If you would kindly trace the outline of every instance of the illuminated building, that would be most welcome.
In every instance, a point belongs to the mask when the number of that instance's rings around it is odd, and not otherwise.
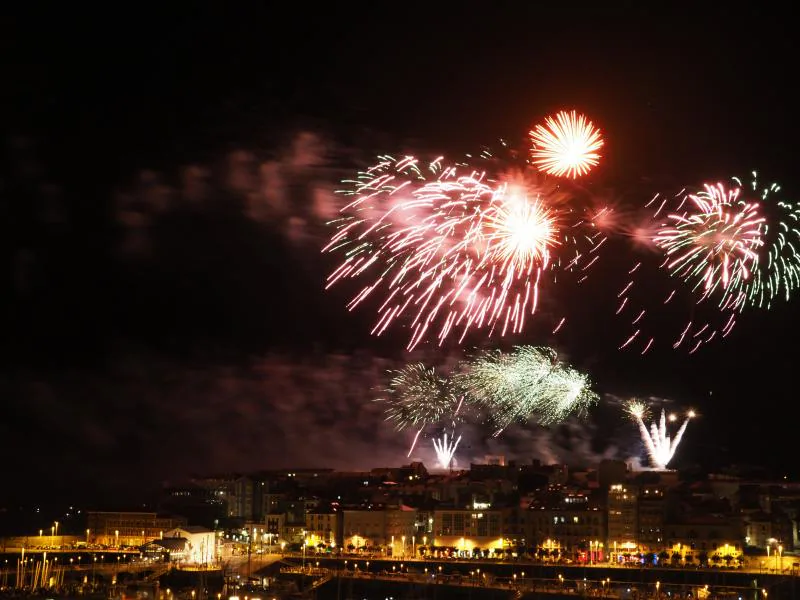
[[[640,490],[638,501],[638,532],[637,541],[642,551],[659,552],[665,545],[663,529],[665,512],[665,487],[657,485],[643,485]]]
[[[683,561],[688,562],[698,561],[701,554],[707,555],[712,562],[723,564],[727,556],[738,558],[742,552],[742,543],[744,535],[742,523],[736,518],[709,515],[685,517],[680,523],[665,523],[665,536],[666,546],[669,552],[680,554]]]
[[[237,517],[248,521],[252,521],[255,515],[254,506],[254,489],[260,490],[255,483],[250,477],[243,476],[236,479],[232,482],[232,489],[229,498],[229,504],[228,506],[229,516]]]
[[[242,541],[251,544],[249,548],[252,552],[261,553],[268,551],[271,545],[278,544],[282,538],[283,525],[284,523],[283,515],[276,515],[265,519],[266,522],[251,522],[245,523],[241,530]]]
[[[773,530],[773,520],[771,515],[763,511],[758,510],[753,512],[745,513],[745,538],[749,545],[760,548],[766,548],[768,545],[768,540],[775,537]]]
[[[626,484],[614,484],[609,488],[607,506],[608,539],[606,546],[614,561],[618,561],[626,555],[636,554],[638,547],[637,535],[638,531],[638,487]]]
[[[386,509],[385,526],[385,537],[386,543],[391,545],[391,541],[394,540],[394,545],[391,549],[392,556],[411,556],[415,553],[417,545],[422,543],[422,538],[416,540],[416,532],[417,510],[401,504],[398,507]]]
[[[186,519],[182,517],[165,517],[153,512],[112,512],[91,511],[87,513],[87,542],[94,544],[113,546],[140,546],[149,541],[163,537],[163,532],[186,524]]]
[[[605,515],[603,511],[585,506],[577,507],[561,507],[555,508],[531,507],[528,513],[529,529],[530,533],[526,536],[536,547],[541,549],[545,547],[544,541],[551,541],[550,550],[556,545],[560,551],[574,552],[581,548],[588,548],[591,541],[593,547],[605,543]]]
[[[273,540],[280,538],[284,532],[285,524],[285,515],[281,513],[273,513],[264,516],[263,528],[265,533]]]
[[[551,485],[539,491],[524,514],[528,552],[534,552],[543,560],[561,558],[563,554],[570,558],[574,556],[579,560],[594,562],[602,559],[605,545],[606,525],[606,513],[599,498],[585,491],[560,485]]]
[[[485,508],[474,508],[472,509],[443,509],[434,511],[434,537],[432,545],[437,547],[454,548],[459,554],[472,554],[474,549],[491,550],[504,547],[502,511],[497,509]]]
[[[210,564],[214,562],[216,555],[217,536],[215,532],[202,527],[188,526],[183,526],[164,532],[164,539],[169,540],[178,539],[182,539],[186,541],[184,554],[184,561],[193,564]]]
[[[319,511],[311,511],[305,514],[306,521],[305,526],[308,545],[312,547],[327,546],[335,545],[339,514],[337,512]]]
[[[386,544],[386,512],[382,510],[345,510],[341,511],[342,532],[341,547],[349,551],[357,550],[366,547],[376,547]]]

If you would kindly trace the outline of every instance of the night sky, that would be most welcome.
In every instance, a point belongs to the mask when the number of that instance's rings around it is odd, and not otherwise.
[[[84,498],[114,490],[138,497],[163,481],[179,481],[188,475],[281,466],[369,467],[404,462],[409,436],[393,432],[372,400],[387,371],[412,358],[452,364],[466,349],[453,344],[404,355],[405,331],[370,338],[371,311],[348,313],[344,306],[353,288],[322,290],[333,259],[319,254],[326,234],[324,223],[337,209],[336,183],[381,152],[464,153],[502,138],[520,141],[532,124],[562,107],[583,110],[603,129],[607,141],[603,163],[589,178],[596,189],[635,190],[647,199],[660,186],[681,186],[758,169],[764,179],[780,181],[787,199],[799,195],[795,70],[798,54],[791,19],[763,7],[716,15],[671,3],[650,9],[615,2],[616,9],[520,8],[521,3],[455,3],[446,8],[411,2],[315,11],[306,6],[204,8],[172,14],[135,5],[82,14],[79,9],[2,16],[3,80],[0,89],[0,215],[2,348],[0,442],[8,485],[0,486],[0,497],[27,499],[46,489],[55,497]],[[797,418],[795,377],[799,298],[770,312],[745,313],[729,339],[694,354],[658,352],[645,356],[617,351],[612,314],[603,315],[592,296],[565,300],[579,309],[578,328],[555,343],[575,365],[589,372],[605,398],[587,421],[549,430],[526,426],[489,441],[477,425],[467,431],[461,464],[489,453],[581,463],[640,455],[636,429],[624,419],[617,400],[634,394],[666,399],[676,408],[697,407],[703,416],[691,425],[675,465],[718,467],[733,463],[765,463],[778,474],[790,468]],[[531,334],[496,344],[551,342]],[[416,457],[433,463],[428,449]],[[488,345],[478,336],[467,346]]]

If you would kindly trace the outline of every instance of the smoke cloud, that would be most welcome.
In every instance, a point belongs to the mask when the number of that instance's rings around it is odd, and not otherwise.
[[[425,431],[409,458],[414,431],[397,432],[374,400],[388,384],[387,372],[419,359],[447,370],[464,357],[461,349],[436,349],[403,354],[397,339],[367,337],[368,328],[344,310],[344,303],[322,291],[327,268],[319,252],[328,233],[326,225],[341,204],[333,192],[344,173],[334,163],[334,156],[345,156],[314,133],[300,132],[281,150],[264,159],[248,151],[234,151],[215,164],[191,165],[171,173],[143,171],[109,195],[115,233],[107,262],[89,253],[88,285],[74,283],[87,263],[64,251],[65,232],[91,230],[86,222],[72,222],[56,185],[46,184],[45,169],[28,159],[18,161],[14,177],[6,178],[18,189],[30,190],[35,202],[20,206],[19,195],[2,194],[8,205],[29,215],[30,231],[48,232],[49,255],[36,244],[12,243],[14,285],[28,320],[14,317],[35,361],[0,378],[0,392],[7,400],[0,435],[8,448],[29,449],[7,465],[9,473],[45,487],[57,479],[70,492],[84,485],[131,490],[197,473],[248,472],[264,468],[314,466],[356,470],[420,460],[433,469],[437,462],[430,437],[442,433],[433,427]],[[619,427],[621,411],[613,398],[594,408],[588,418],[544,429],[533,423],[508,427],[499,438],[477,420],[458,426],[462,439],[455,456],[459,468],[497,454],[515,460],[590,466],[605,458],[633,460],[640,451],[635,428]],[[24,290],[34,287],[40,255],[52,262],[42,273],[61,276],[75,296],[73,311],[56,284],[39,285],[37,302],[25,301]],[[74,359],[75,349],[84,347],[92,334],[98,337],[97,350],[84,365]],[[61,351],[54,363],[42,364],[54,347]],[[111,290],[98,288],[96,281],[109,282]],[[59,474],[59,478],[35,476],[43,472]]]
[[[126,355],[101,372],[73,370],[45,376],[33,373],[0,382],[0,393],[13,401],[5,408],[12,417],[0,423],[0,434],[10,442],[9,447],[25,447],[29,434],[16,424],[34,417],[38,422],[37,444],[49,457],[40,467],[63,473],[81,472],[86,479],[101,478],[108,485],[123,486],[132,481],[155,483],[160,480],[179,480],[193,473],[248,472],[277,467],[331,467],[348,471],[401,464],[420,459],[429,468],[437,467],[430,436],[438,434],[435,427],[427,429],[411,456],[407,457],[415,431],[398,432],[385,420],[382,403],[374,402],[388,383],[388,371],[401,366],[397,361],[360,352],[353,355],[314,354],[298,357],[270,353],[241,365],[197,365],[151,355]],[[463,439],[456,453],[458,467],[485,460],[485,455],[503,455],[508,459],[591,466],[606,458],[627,458],[626,452],[591,419],[545,429],[534,424],[510,427],[498,438],[491,437],[490,431],[474,421],[458,427]],[[9,468],[31,469],[35,466],[23,460]]]
[[[286,148],[275,153],[273,157],[264,159],[247,150],[232,151],[221,160],[219,165],[188,165],[177,174],[160,174],[150,171],[141,171],[129,185],[122,186],[116,191],[114,200],[116,220],[123,232],[120,242],[122,256],[145,257],[152,251],[151,231],[159,217],[171,212],[190,211],[222,211],[239,210],[244,218],[267,227],[298,245],[320,242],[324,223],[336,215],[338,208],[334,194],[335,187],[346,172],[331,166],[330,150],[320,135],[304,131],[294,135]],[[165,183],[171,179],[175,180],[173,184]]]

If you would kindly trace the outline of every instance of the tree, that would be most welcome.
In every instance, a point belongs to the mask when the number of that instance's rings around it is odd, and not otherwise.
[[[662,550],[658,555],[659,559],[659,563],[665,563],[669,558],[669,554],[666,550]]]
[[[671,558],[671,562],[673,566],[676,566],[680,564],[681,558],[681,554],[676,551],[672,554]]]
[[[733,555],[729,554],[728,554],[723,557],[726,563],[726,565],[730,567],[732,563],[734,558]]]
[[[698,560],[701,566],[707,566],[709,557],[707,553],[705,551],[701,551],[699,555],[698,556]]]

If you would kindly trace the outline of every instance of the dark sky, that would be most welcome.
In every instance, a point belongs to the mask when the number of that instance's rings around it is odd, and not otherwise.
[[[379,152],[465,152],[502,137],[514,140],[550,111],[572,106],[591,115],[607,135],[606,157],[592,179],[595,189],[648,191],[657,184],[679,186],[756,169],[780,183],[789,199],[800,191],[795,146],[798,130],[794,76],[798,55],[791,19],[766,7],[708,15],[689,3],[610,3],[617,8],[523,8],[517,3],[455,3],[445,6],[409,2],[401,4],[325,7],[239,3],[171,13],[134,6],[82,13],[77,8],[2,15],[3,82],[0,91],[0,218],[3,265],[0,443],[10,495],[29,496],[46,486],[78,498],[102,490],[142,490],[162,480],[179,480],[191,472],[248,470],[277,465],[370,466],[403,460],[407,439],[392,432],[368,400],[390,367],[403,363],[404,334],[369,337],[371,314],[346,313],[347,289],[323,292],[323,280],[332,263],[318,253],[336,182]],[[681,464],[766,463],[789,468],[796,417],[794,380],[797,301],[768,313],[747,313],[728,340],[694,355],[661,351],[644,357],[617,352],[612,321],[593,309],[594,298],[577,298],[586,326],[560,340],[560,350],[592,375],[602,393],[668,398],[678,407],[693,405],[703,413],[682,447]],[[492,452],[575,461],[637,454],[636,432],[622,418],[618,405],[607,399],[587,423],[557,431],[522,430],[488,442],[473,430],[464,461]],[[427,361],[455,361],[463,348],[421,349]]]

